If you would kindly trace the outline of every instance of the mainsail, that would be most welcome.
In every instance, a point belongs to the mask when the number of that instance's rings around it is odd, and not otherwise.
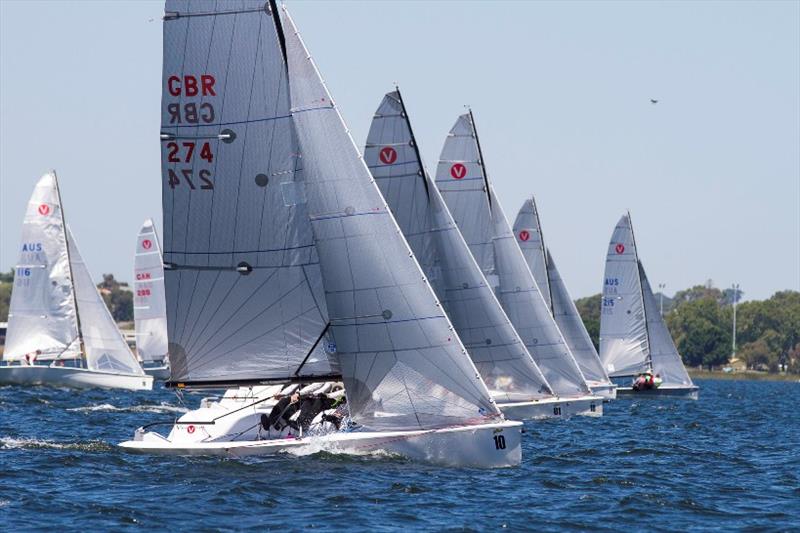
[[[134,312],[137,354],[142,361],[162,361],[167,357],[168,345],[164,277],[161,249],[156,231],[152,219],[146,219],[138,234],[134,262]]]
[[[521,401],[552,396],[549,386],[508,319],[482,272],[473,258],[440,194],[424,168],[400,91],[396,90],[385,95],[373,119],[363,156],[383,195],[422,268],[494,398],[501,401]]]
[[[77,317],[61,203],[55,172],[44,175],[38,182],[28,203],[23,224],[21,249],[15,273],[8,318],[8,332],[2,359],[8,361],[17,361],[29,356],[29,360],[36,354],[37,360],[72,359],[81,357]]]
[[[545,301],[517,244],[509,223],[489,183],[471,113],[459,117],[451,130],[442,150],[436,176],[436,184],[440,191],[473,255],[490,281],[494,281],[497,296],[508,316],[555,393],[561,396],[583,395],[589,392],[588,386]]]
[[[287,379],[324,379],[338,375],[336,364],[323,349],[330,344],[322,340],[328,323],[318,261],[308,217],[289,101],[287,70],[270,4],[260,0],[227,2],[167,0],[164,21],[162,120],[162,186],[165,280],[171,381],[188,385],[229,385]]]
[[[651,371],[659,375],[665,384],[693,385],[692,381],[688,374],[660,312],[659,307],[638,256],[630,215],[626,213],[618,222],[612,235],[607,254],[603,298],[601,307],[600,356],[612,377],[622,377],[633,376],[641,372]]]
[[[342,371],[352,418],[366,427],[380,429],[436,428],[450,425],[478,423],[501,415],[430,286],[357,149],[290,17],[283,7],[284,44],[287,57],[293,116],[301,148],[309,210],[319,256],[331,329]]]
[[[592,382],[607,383],[609,380],[590,337],[551,255],[545,244],[535,201],[531,198],[525,201],[516,218],[513,228],[518,243],[545,300],[548,304],[562,334],[585,378]]]
[[[610,377],[630,376],[651,369],[650,355],[641,279],[639,273],[638,256],[629,215],[625,214],[618,222],[611,237],[607,253],[601,309],[600,348],[600,357]]]

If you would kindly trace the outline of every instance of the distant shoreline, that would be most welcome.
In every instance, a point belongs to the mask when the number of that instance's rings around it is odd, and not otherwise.
[[[688,369],[690,376],[694,379],[736,380],[778,381],[791,382],[800,382],[800,375],[796,374],[783,374],[752,371],[729,372]]]

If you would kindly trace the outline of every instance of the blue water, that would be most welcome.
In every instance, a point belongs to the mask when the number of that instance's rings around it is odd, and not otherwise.
[[[574,530],[800,529],[800,383],[703,381],[700,401],[618,401],[607,405],[604,418],[526,423],[522,467],[492,471],[437,468],[394,458],[336,456],[327,454],[249,459],[181,458],[129,455],[115,448],[115,442],[129,438],[137,425],[173,417],[180,406],[173,393],[163,390],[147,393],[0,388],[0,531],[52,528],[104,530],[137,527],[210,530],[256,528],[260,530],[355,529],[393,530],[401,528],[477,530],[499,529]],[[201,396],[187,395],[186,402],[195,407]]]

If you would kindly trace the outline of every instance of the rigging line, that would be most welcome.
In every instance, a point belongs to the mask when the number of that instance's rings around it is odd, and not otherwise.
[[[244,9],[224,11],[214,11],[182,12],[175,11],[165,12],[163,19],[165,21],[170,21],[179,20],[183,18],[204,17],[208,16],[213,17],[225,15],[233,15],[251,13],[264,13],[265,9],[263,7],[259,8]]]
[[[272,122],[291,119],[293,115],[290,114],[286,115],[272,115],[259,118],[248,118],[244,120],[224,122],[213,122],[198,124],[171,124],[162,127],[162,129],[169,128],[179,129],[184,128],[207,128],[212,131],[224,126],[247,124],[262,122]],[[219,139],[218,134],[209,134],[211,139]],[[182,135],[178,133],[173,134],[161,131],[161,135]],[[172,140],[164,138],[163,140]]]
[[[314,343],[308,351],[306,355],[294,373],[295,376],[298,376],[301,370],[305,365],[309,358],[316,348],[324,336],[331,326],[331,322],[329,321],[318,337]]]
[[[488,175],[479,139],[476,128],[473,114],[471,108],[469,110],[470,124],[474,137],[475,144],[477,148],[479,161],[478,163],[481,169],[484,180],[486,197],[489,203],[490,211],[492,207],[492,202],[491,189],[489,184]]]
[[[281,248],[253,249],[255,250],[236,250],[216,252],[210,251],[201,251],[195,252],[175,250],[170,250],[163,252],[170,254],[195,255],[224,255],[247,254],[257,254],[279,252],[304,249],[305,248],[312,248],[314,244],[305,244],[301,245]],[[278,265],[276,268],[280,267],[291,266],[293,265]]]
[[[284,61],[288,73],[288,62],[286,44],[285,36],[281,21],[280,20],[280,14],[275,0],[269,0],[270,13],[273,19],[277,34],[277,35]]]
[[[410,138],[410,143],[413,147],[419,172],[424,184],[427,198],[430,202],[430,194],[428,181],[425,175],[426,173],[423,166],[421,154],[420,155],[418,144],[414,135],[412,126],[399,87],[396,87],[396,91],[402,112],[403,121],[407,127]]]

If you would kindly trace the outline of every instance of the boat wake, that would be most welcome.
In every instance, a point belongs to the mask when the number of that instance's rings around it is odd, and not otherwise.
[[[59,442],[29,438],[0,437],[0,449],[55,449],[72,450],[93,452],[106,451],[110,451],[114,449],[111,445],[102,441],[72,442]]]
[[[121,412],[144,413],[176,413],[183,414],[188,412],[188,408],[172,405],[163,402],[157,405],[138,405],[126,407],[119,407],[106,403],[95,405],[65,409],[71,412]]]

